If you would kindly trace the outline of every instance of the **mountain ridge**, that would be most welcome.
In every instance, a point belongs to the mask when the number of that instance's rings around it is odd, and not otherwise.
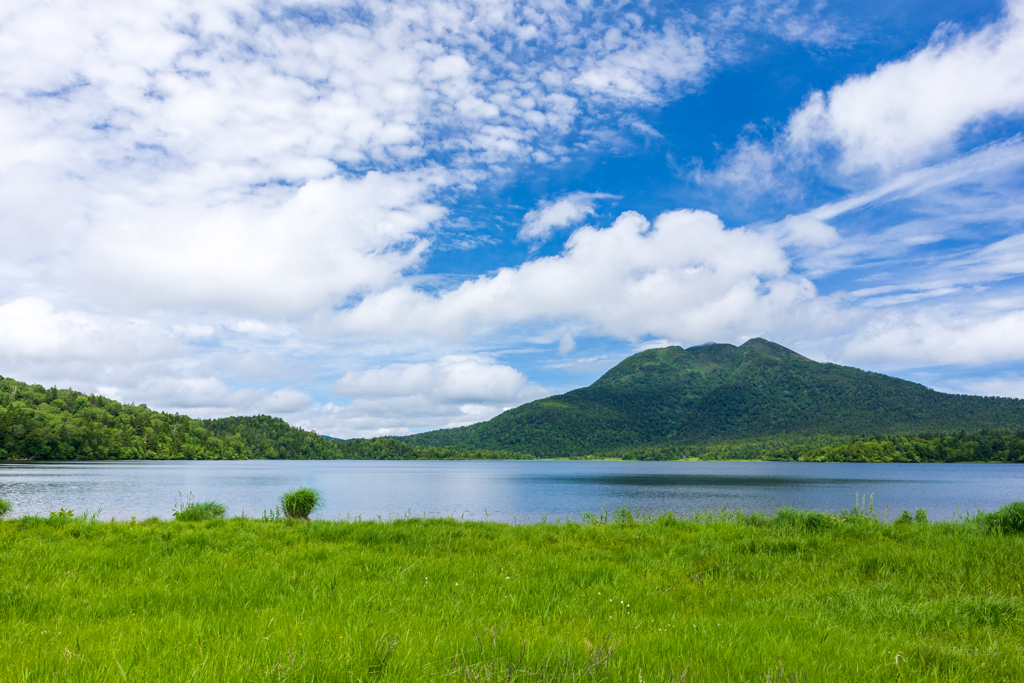
[[[1024,427],[1024,400],[945,394],[916,383],[852,367],[814,361],[776,343],[756,337],[741,345],[709,344],[685,348],[674,346],[645,350],[623,360],[589,386],[521,405],[483,423],[402,437],[413,445],[517,451],[546,457],[587,455],[640,446],[700,444],[729,439],[824,435],[848,437],[872,434],[907,434]]]

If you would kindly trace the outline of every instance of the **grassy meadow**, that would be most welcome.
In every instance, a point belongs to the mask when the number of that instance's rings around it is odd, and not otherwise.
[[[588,516],[585,524],[560,522],[522,526],[441,519],[374,521],[230,520],[103,522],[63,513],[0,522],[0,681],[722,681],[1024,681],[1024,535],[1000,531],[978,519],[936,524],[906,516],[897,523],[879,521],[861,509],[838,516],[784,510],[772,518],[734,513],[683,520],[668,516],[638,521],[626,509],[610,516]]]

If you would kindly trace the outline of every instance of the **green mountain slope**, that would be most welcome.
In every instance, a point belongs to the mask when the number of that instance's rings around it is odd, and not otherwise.
[[[86,459],[337,459],[496,459],[519,458],[518,454],[458,450],[453,448],[419,447],[388,438],[335,440],[289,425],[282,419],[265,415],[199,420],[182,415],[154,411],[143,405],[128,405],[98,395],[88,395],[69,389],[46,388],[0,377],[0,459],[63,460]]]
[[[403,438],[413,445],[520,451],[542,457],[584,455],[658,444],[704,444],[724,440],[823,435],[834,437],[881,434],[890,435],[989,429],[1016,429],[1024,427],[1023,400],[942,394],[915,383],[858,369],[813,361],[764,339],[753,339],[742,345],[712,344],[686,349],[675,347],[648,350],[625,359],[589,387],[525,404],[483,423],[460,428],[428,432]]]

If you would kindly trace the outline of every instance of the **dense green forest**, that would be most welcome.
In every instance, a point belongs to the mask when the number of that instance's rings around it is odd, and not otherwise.
[[[779,345],[755,338],[743,345],[713,344],[687,349],[675,347],[647,350],[625,359],[589,387],[525,404],[480,424],[402,437],[406,442],[418,445],[521,451],[544,457],[656,453],[689,453],[696,457],[763,457],[775,451],[846,442],[878,435],[908,436],[1024,429],[1024,400],[943,394],[915,383],[859,369],[812,361]],[[754,444],[763,444],[769,452],[758,455]]]
[[[628,460],[671,460],[693,458],[704,460],[723,460],[746,459],[815,462],[1024,462],[1024,431],[986,430],[971,432],[962,431],[942,434],[898,435],[843,439],[827,436],[803,438],[776,438],[723,441],[697,445],[661,445],[622,449],[605,453]]]
[[[46,388],[0,377],[0,459],[70,460],[75,459],[414,459],[515,459],[530,457],[515,453],[460,449],[451,447],[419,447],[388,438],[335,440],[288,425],[283,419],[268,416],[234,417],[200,421],[183,415],[154,412],[143,405],[128,405],[100,396],[88,395],[69,389]]]

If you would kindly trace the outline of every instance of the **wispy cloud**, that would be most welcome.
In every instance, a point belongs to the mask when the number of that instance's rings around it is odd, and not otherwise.
[[[528,212],[524,217],[522,226],[518,234],[518,239],[533,241],[545,241],[557,230],[578,224],[594,214],[597,201],[607,199],[618,199],[618,196],[605,193],[574,192],[553,201],[544,201],[535,209]]]

